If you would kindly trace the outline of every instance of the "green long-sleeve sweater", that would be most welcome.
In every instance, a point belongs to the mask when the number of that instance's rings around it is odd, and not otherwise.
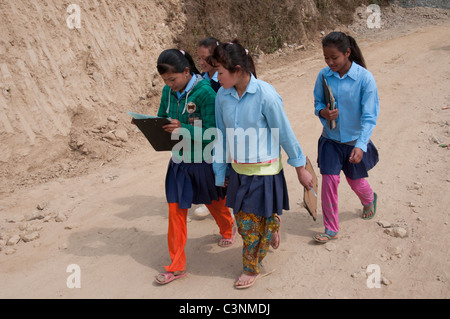
[[[181,123],[182,129],[180,135],[185,139],[190,139],[190,155],[185,153],[187,149],[185,144],[180,150],[181,144],[177,144],[172,152],[174,157],[185,162],[193,162],[210,161],[212,156],[212,145],[211,136],[204,136],[208,139],[203,139],[205,130],[210,129],[215,129],[215,101],[216,93],[211,87],[209,81],[202,79],[200,75],[193,75],[198,78],[191,90],[178,100],[176,92],[166,85],[163,89],[160,106],[157,115],[160,117],[167,117],[173,119],[178,119]],[[197,125],[200,123],[195,121],[201,121],[201,127]],[[204,150],[208,146],[207,151]]]

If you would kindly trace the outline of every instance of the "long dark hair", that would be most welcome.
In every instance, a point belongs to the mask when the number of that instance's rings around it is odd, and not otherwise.
[[[243,48],[238,39],[236,39],[231,42],[219,44],[215,49],[213,54],[210,57],[208,63],[216,67],[218,63],[220,64],[231,73],[233,73],[239,70],[243,70],[245,72],[253,74],[256,79],[256,72],[254,63],[252,58],[248,51]]]
[[[187,66],[189,68],[191,73],[200,74],[200,73],[196,67],[194,62],[192,58],[188,52],[182,50],[174,49],[169,49],[163,51],[160,55],[157,61],[157,69],[160,75],[167,73],[167,72],[180,73],[184,72]]]
[[[208,49],[211,55],[213,53],[216,47],[220,44],[219,40],[213,37],[209,37],[199,41],[198,46],[200,47],[204,47]]]
[[[345,54],[349,48],[351,52],[349,58],[350,61],[356,63],[365,68],[366,68],[366,64],[363,56],[361,51],[354,38],[342,32],[332,32],[322,39],[322,47],[335,47],[341,52]]]

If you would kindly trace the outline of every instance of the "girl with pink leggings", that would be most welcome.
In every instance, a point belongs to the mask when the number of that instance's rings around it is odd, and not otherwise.
[[[377,87],[373,75],[367,70],[361,51],[353,38],[341,32],[332,32],[322,40],[323,51],[325,60],[328,66],[320,71],[316,81],[314,90],[315,108],[315,113],[321,121],[323,129],[318,145],[318,164],[322,177],[322,190],[321,195],[323,216],[325,232],[314,236],[313,239],[320,243],[325,243],[332,239],[336,239],[339,231],[338,204],[338,187],[340,180],[340,173],[343,172],[351,188],[359,198],[363,206],[362,219],[372,219],[376,212],[377,194],[373,191],[366,179],[369,170],[375,166],[378,161],[378,151],[370,139],[379,114],[379,103]],[[323,84],[325,78],[334,95],[336,108],[331,111],[329,103],[326,106]],[[332,128],[329,123],[334,120],[336,125]]]

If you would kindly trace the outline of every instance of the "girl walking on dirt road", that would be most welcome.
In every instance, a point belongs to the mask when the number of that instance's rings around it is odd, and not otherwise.
[[[379,112],[378,90],[373,76],[366,68],[364,59],[356,42],[352,37],[340,32],[331,32],[322,41],[323,51],[326,62],[328,66],[320,71],[315,84],[314,93],[315,113],[319,118],[323,126],[323,131],[318,143],[318,164],[322,177],[321,202],[325,229],[324,233],[315,235],[313,239],[319,243],[325,243],[333,239],[337,239],[339,230],[338,201],[338,187],[340,180],[340,172],[343,171],[350,186],[359,198],[363,206],[362,219],[372,219],[376,213],[377,195],[373,191],[366,179],[369,170],[375,166],[378,161],[378,151],[370,139],[373,130],[376,125]],[[323,84],[324,78],[330,87],[335,99],[336,108],[332,111],[325,101],[325,92]],[[330,121],[335,121],[335,128],[330,127]]]
[[[246,288],[252,286],[260,274],[260,263],[266,255],[270,246],[277,249],[280,239],[279,229],[282,210],[289,210],[288,193],[280,155],[280,145],[285,150],[289,158],[288,163],[295,167],[300,183],[309,189],[313,184],[311,174],[305,169],[306,159],[290,125],[283,107],[282,99],[271,85],[256,78],[253,60],[246,50],[236,41],[220,44],[215,50],[210,62],[218,68],[218,78],[221,85],[216,97],[216,122],[218,131],[222,132],[222,139],[216,145],[213,165],[216,176],[216,185],[225,185],[228,178],[226,206],[233,208],[239,233],[243,239],[243,272],[235,284],[235,288]],[[268,153],[268,146],[275,151]]]
[[[186,263],[185,246],[187,239],[187,213],[192,204],[205,204],[219,227],[222,238],[219,242],[219,246],[224,247],[231,246],[234,241],[235,231],[234,221],[229,209],[225,205],[225,195],[223,189],[215,186],[214,175],[212,164],[205,162],[210,160],[212,155],[204,151],[206,146],[212,141],[204,141],[202,133],[199,140],[195,140],[194,125],[200,125],[203,131],[215,127],[215,101],[216,93],[211,87],[208,80],[203,79],[196,68],[191,56],[185,51],[171,49],[161,52],[157,62],[157,68],[166,85],[163,89],[160,106],[157,115],[171,119],[171,123],[162,128],[171,133],[176,133],[182,128],[188,130],[192,138],[187,142],[191,144],[190,155],[182,150],[172,151],[172,158],[169,163],[165,181],[166,189],[166,196],[169,207],[169,213],[168,242],[171,264],[165,267],[166,271],[156,276],[156,282],[160,284],[166,284],[176,279],[186,276]],[[202,148],[194,147],[194,143],[201,144]],[[200,161],[194,160],[201,157]]]

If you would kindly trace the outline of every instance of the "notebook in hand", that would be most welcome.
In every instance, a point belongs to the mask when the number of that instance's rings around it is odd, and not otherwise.
[[[318,180],[310,161],[308,157],[307,158],[307,162],[305,168],[305,169],[309,171],[312,176],[313,180],[313,188],[312,188],[308,190],[304,187],[304,201],[305,207],[309,213],[312,217],[314,221],[316,221],[317,215],[317,205],[318,197],[317,199],[318,187]]]
[[[126,112],[133,117],[133,121],[150,143],[155,150],[156,151],[171,151],[172,149],[179,141],[178,139],[172,141],[172,134],[165,131],[162,127],[165,125],[170,123],[170,120],[167,118],[158,117],[131,112]]]
[[[334,110],[335,108],[335,99],[331,90],[323,74],[322,76],[323,82],[323,86],[325,98],[325,103],[326,105],[330,104],[330,110]],[[336,123],[335,120],[330,120],[332,121],[328,121],[328,123],[330,127],[330,129],[334,129],[336,127]]]

